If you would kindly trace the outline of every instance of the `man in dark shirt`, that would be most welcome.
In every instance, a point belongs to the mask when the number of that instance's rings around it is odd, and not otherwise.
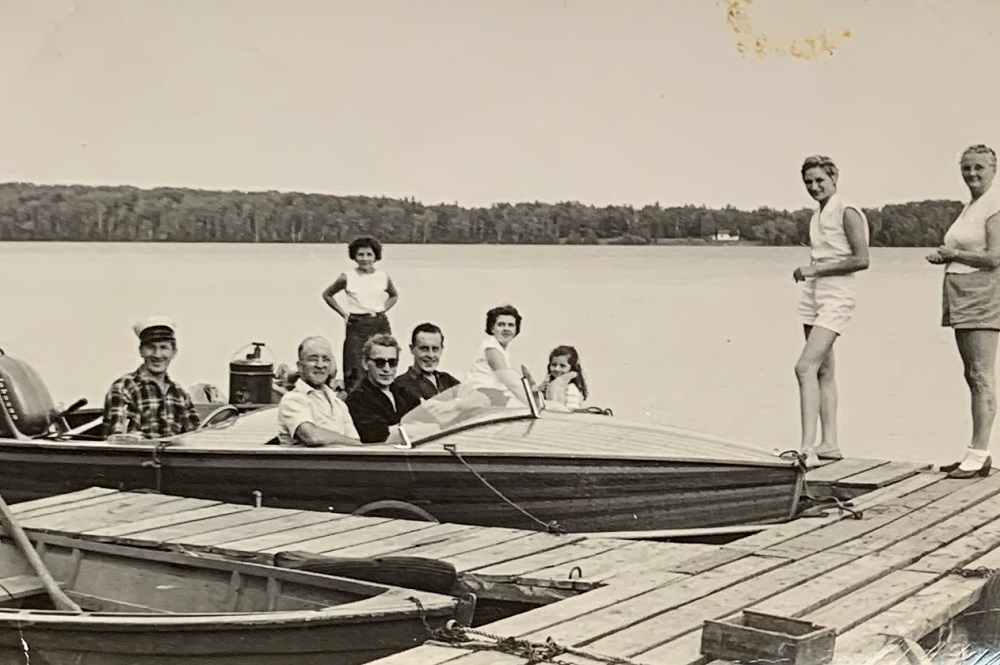
[[[449,373],[438,370],[444,344],[443,334],[439,327],[431,323],[421,323],[412,331],[410,349],[414,359],[413,365],[404,373],[394,380],[393,386],[408,395],[407,402],[415,406],[423,400],[427,400],[461,383]]]
[[[162,317],[149,317],[136,323],[133,329],[140,341],[139,350],[143,362],[136,370],[121,377],[111,385],[105,397],[103,433],[109,440],[142,438],[157,439],[195,430],[199,425],[200,421],[189,394],[169,377],[167,371],[177,351],[174,322]]]
[[[398,427],[402,415],[416,406],[411,397],[393,384],[397,372],[400,350],[398,342],[389,334],[377,334],[370,337],[364,344],[362,357],[363,379],[351,392],[345,400],[362,443],[395,443],[402,440]]]

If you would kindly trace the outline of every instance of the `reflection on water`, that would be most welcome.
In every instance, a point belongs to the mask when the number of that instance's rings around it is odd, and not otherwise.
[[[521,336],[510,346],[513,357],[542,377],[549,350],[562,343],[578,347],[592,393],[589,403],[609,407],[624,418],[649,419],[734,438],[765,448],[795,448],[798,437],[797,391],[792,370],[803,340],[795,312],[797,289],[790,274],[806,258],[806,248],[695,247],[389,246],[383,264],[400,291],[400,303],[389,313],[393,328],[405,349],[412,326],[427,320],[442,326],[446,340],[442,368],[461,378],[479,350],[486,308],[504,302],[515,303],[525,317]],[[321,292],[348,264],[345,245],[0,244],[0,299],[5,315],[0,328],[0,349],[30,361],[45,377],[56,400],[67,404],[82,395],[98,404],[110,382],[139,363],[131,324],[141,315],[163,312],[179,320],[180,349],[171,373],[186,386],[204,380],[228,390],[228,362],[235,351],[251,341],[265,341],[281,362],[294,363],[297,344],[307,335],[327,334],[338,348],[343,342],[343,323],[321,300]],[[836,347],[842,449],[853,455],[950,462],[966,443],[970,426],[961,366],[950,332],[939,325],[941,269],[923,262],[924,249],[873,249],[872,269],[861,275],[861,296],[856,317]],[[402,372],[411,358],[404,350]]]

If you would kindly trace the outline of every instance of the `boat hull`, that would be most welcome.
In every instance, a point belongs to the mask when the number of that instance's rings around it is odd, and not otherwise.
[[[87,611],[79,614],[53,610],[41,587],[31,595],[3,597],[4,582],[29,576],[33,572],[10,541],[0,539],[0,602],[8,606],[0,607],[0,663],[29,663],[33,665],[268,665],[356,665],[418,646],[453,619],[464,625],[471,619],[471,602],[448,596],[307,572],[230,560],[94,542],[52,534],[34,534],[44,563],[66,594]]]
[[[774,523],[789,519],[795,511],[803,475],[794,467],[658,460],[464,454],[461,460],[447,453],[388,450],[342,455],[269,446],[244,451],[154,450],[150,447],[48,442],[44,447],[22,442],[0,441],[0,491],[12,503],[98,486],[124,490],[142,490],[249,505],[258,498],[264,506],[350,513],[374,502],[391,501],[410,506],[440,522],[539,530],[554,522],[566,532],[650,531]],[[400,513],[383,516],[419,518],[404,508]]]
[[[152,630],[134,626],[115,631],[101,624],[90,628],[67,626],[51,629],[28,625],[0,627],[0,662],[39,665],[289,665],[355,665],[372,661],[421,644],[427,639],[427,633],[418,617],[402,620],[372,620],[368,623],[320,625],[285,626],[280,630],[264,628],[195,630],[173,627],[167,630]]]

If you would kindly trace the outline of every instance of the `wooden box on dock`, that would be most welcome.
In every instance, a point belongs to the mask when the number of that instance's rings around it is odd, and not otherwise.
[[[831,661],[834,653],[835,633],[833,629],[822,627],[810,622],[746,610],[734,619],[726,621],[706,620],[703,628],[701,654],[715,658],[751,662],[765,662],[771,665],[823,665]]]

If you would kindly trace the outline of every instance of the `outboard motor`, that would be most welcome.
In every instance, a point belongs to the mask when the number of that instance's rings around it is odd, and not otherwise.
[[[273,372],[274,368],[273,353],[271,362],[262,358],[262,349],[266,348],[264,343],[254,342],[239,350],[230,363],[229,400],[230,405],[246,405],[269,404],[273,403]]]

